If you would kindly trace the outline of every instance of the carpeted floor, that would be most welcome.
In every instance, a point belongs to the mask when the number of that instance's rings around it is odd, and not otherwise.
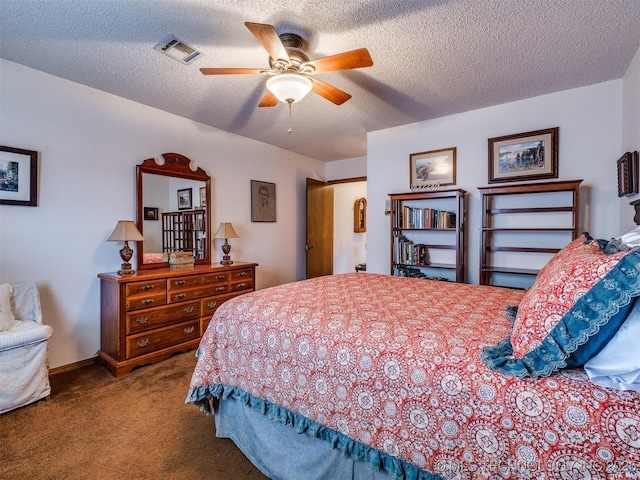
[[[171,358],[158,364],[136,369],[130,375],[117,379],[101,366],[93,365],[51,377],[52,395],[48,402],[43,401],[0,415],[0,478],[5,480],[28,479],[118,480],[123,479],[217,479],[267,479],[244,456],[231,440],[215,438],[214,417],[207,416],[194,406],[185,404],[191,373],[195,364],[194,350]]]

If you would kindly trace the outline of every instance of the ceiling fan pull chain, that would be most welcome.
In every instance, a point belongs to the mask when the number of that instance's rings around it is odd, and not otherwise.
[[[287,101],[289,108],[289,120],[288,133],[292,133],[291,122],[291,108],[293,101],[287,100]]]

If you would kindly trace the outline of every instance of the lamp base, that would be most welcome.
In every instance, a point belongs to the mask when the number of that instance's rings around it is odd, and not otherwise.
[[[132,268],[131,264],[127,262],[121,264],[121,269],[116,272],[120,275],[126,275],[135,274],[136,270]]]
[[[225,237],[225,242],[222,247],[223,253],[224,253],[222,261],[220,263],[223,265],[228,265],[233,264],[233,262],[230,258],[229,254],[231,249],[231,245],[229,244],[227,239]]]

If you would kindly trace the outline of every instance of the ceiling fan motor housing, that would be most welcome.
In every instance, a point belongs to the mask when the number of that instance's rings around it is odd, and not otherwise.
[[[279,35],[279,37],[283,45],[289,56],[290,62],[286,62],[286,60],[269,57],[269,63],[271,68],[282,72],[288,71],[294,73],[312,73],[314,69],[310,66],[303,68],[303,64],[309,62],[309,58],[303,50],[307,45],[303,38],[296,34],[290,33],[284,33]]]

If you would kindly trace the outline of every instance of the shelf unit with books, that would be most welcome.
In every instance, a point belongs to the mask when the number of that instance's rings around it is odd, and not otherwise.
[[[195,259],[200,259],[204,258],[205,246],[206,239],[204,226],[205,214],[205,209],[197,209],[193,210],[162,213],[163,245],[163,253],[180,252],[192,252]]]
[[[579,188],[582,180],[568,180],[539,183],[479,187],[482,205],[482,216],[479,283],[483,285],[493,285],[517,288],[528,288],[533,282],[537,274],[553,255],[579,235]]]
[[[465,219],[466,191],[461,189],[453,189],[425,192],[418,192],[390,194],[391,275],[431,278],[450,280],[461,283],[466,282],[465,267],[465,237],[466,223]]]

